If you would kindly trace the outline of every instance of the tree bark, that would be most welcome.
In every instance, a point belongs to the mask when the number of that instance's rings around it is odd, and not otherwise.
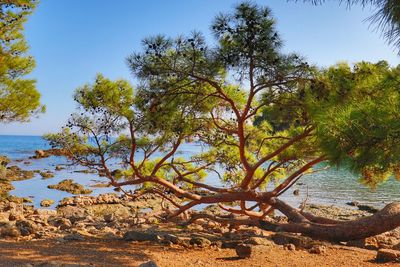
[[[351,221],[341,221],[333,220],[317,217],[307,213],[303,213],[291,207],[282,201],[277,199],[271,199],[270,204],[275,208],[280,211],[288,217],[289,222],[284,224],[273,223],[261,220],[259,221],[261,229],[276,231],[282,231],[294,233],[299,233],[316,238],[334,241],[344,241],[362,239],[383,233],[394,229],[400,226],[400,202],[394,202],[386,206],[372,216],[366,217]]]

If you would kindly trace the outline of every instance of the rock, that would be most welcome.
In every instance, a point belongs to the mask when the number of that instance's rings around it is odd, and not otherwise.
[[[86,211],[80,207],[74,206],[64,206],[62,207],[57,207],[57,213],[64,217],[69,219],[76,218],[85,218],[87,215]]]
[[[359,202],[357,201],[350,201],[352,202],[347,202],[346,205],[357,207],[359,204]]]
[[[21,234],[16,226],[12,224],[7,224],[0,228],[0,235],[3,237],[17,237],[21,236]]]
[[[69,241],[82,241],[84,240],[84,236],[82,236],[82,235],[78,233],[74,233],[74,234],[65,235],[63,238],[64,240]]]
[[[49,171],[45,172],[41,172],[39,173],[42,177],[43,179],[47,179],[55,177],[54,176],[54,174]]]
[[[67,179],[63,180],[57,184],[53,185],[48,185],[48,188],[53,189],[57,189],[57,190],[69,192],[69,193],[77,195],[82,194],[88,194],[92,193],[92,190],[88,189],[86,189],[81,185],[77,183],[76,183],[71,179]]]
[[[296,196],[300,195],[300,190],[299,189],[295,189],[293,192],[294,195]]]
[[[252,246],[247,244],[240,244],[235,248],[236,252],[236,253],[239,258],[250,258],[253,251]]]
[[[251,237],[244,242],[244,243],[253,245],[257,245],[272,246],[274,243],[270,240],[265,238],[259,237]]]
[[[105,222],[109,223],[115,221],[115,217],[114,214],[110,213],[112,214],[105,214],[103,217]]]
[[[388,249],[379,249],[376,258],[376,260],[380,262],[400,262],[400,251]]]
[[[57,215],[57,211],[56,210],[44,209],[39,208],[34,211],[34,213],[38,215],[47,217],[50,216],[55,216]]]
[[[315,245],[309,249],[309,252],[313,254],[325,254],[326,252],[326,246],[320,245]]]
[[[21,234],[23,236],[27,236],[33,234],[37,231],[37,227],[32,221],[24,220],[19,220],[17,221],[16,222],[16,226]]]
[[[0,155],[0,165],[4,167],[6,167],[11,161],[8,157]]]
[[[57,218],[57,219],[49,221],[50,224],[60,229],[60,230],[64,230],[69,229],[72,227],[72,224],[70,220],[66,218]]]
[[[57,165],[55,168],[56,171],[60,171],[64,169],[66,169],[60,165]]]
[[[9,214],[10,216],[9,212],[0,212],[0,223],[3,222],[8,222],[9,220]]]
[[[189,242],[191,245],[195,245],[202,248],[209,247],[211,245],[211,241],[206,238],[202,237],[194,237],[192,238],[191,238]]]
[[[222,242],[222,246],[220,246],[224,249],[229,248],[235,248],[240,244],[243,242],[240,240],[225,240],[223,241]]]
[[[179,237],[175,235],[171,234],[167,234],[163,236],[163,239],[166,241],[170,242],[174,244],[182,244],[183,242],[183,240]]]
[[[366,247],[366,239],[359,239],[357,240],[351,240],[346,243],[347,246],[351,246],[355,247],[364,248]]]
[[[148,232],[143,232],[132,230],[133,231],[129,231],[124,234],[123,239],[126,241],[141,241],[139,242],[146,241],[151,241],[156,242],[162,239],[157,234]]]
[[[272,236],[272,239],[276,244],[281,245],[292,244],[296,246],[296,247],[308,249],[312,247],[319,241],[314,241],[314,240],[308,237],[290,234],[288,233],[277,233]]]
[[[287,244],[283,247],[286,249],[290,251],[295,251],[296,250],[296,246],[293,244]]]
[[[45,199],[40,202],[40,206],[45,207],[49,207],[54,204],[54,200],[49,199]]]
[[[35,157],[37,158],[41,158],[48,157],[48,155],[42,150],[36,150],[35,153]]]
[[[24,217],[23,213],[17,212],[10,212],[9,219],[10,221],[23,220],[24,218]]]
[[[158,265],[153,261],[149,261],[144,263],[143,263],[138,266],[139,267],[158,267]]]

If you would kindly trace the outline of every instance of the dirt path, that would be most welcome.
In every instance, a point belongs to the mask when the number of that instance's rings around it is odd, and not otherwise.
[[[311,254],[305,251],[288,251],[279,246],[265,247],[259,248],[251,259],[237,259],[234,249],[186,249],[179,247],[167,247],[156,244],[119,241],[101,241],[94,239],[83,241],[67,241],[47,240],[20,242],[10,241],[0,241],[0,266],[22,266],[28,264],[37,265],[44,262],[53,262],[69,264],[76,264],[98,266],[136,266],[151,259],[157,262],[159,267],[170,266],[178,267],[201,266],[233,266],[237,267],[266,266],[355,266],[397,266],[393,263],[379,264],[373,262],[377,252],[359,249],[335,247],[328,249],[326,254],[320,255]]]

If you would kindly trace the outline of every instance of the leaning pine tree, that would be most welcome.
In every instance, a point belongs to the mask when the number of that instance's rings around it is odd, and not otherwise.
[[[398,88],[399,69],[390,67],[384,61],[374,64],[362,62],[351,67],[343,63],[323,71],[311,67],[295,54],[284,55],[280,49],[282,45],[269,9],[246,3],[236,6],[234,13],[217,16],[212,26],[217,43],[209,47],[200,33],[194,33],[188,37],[169,38],[158,36],[143,40],[143,51],[129,56],[128,62],[132,72],[140,82],[135,92],[128,82],[122,80],[113,82],[101,76],[97,77],[96,82],[77,89],[75,97],[82,111],[73,115],[62,133],[47,136],[53,145],[69,149],[74,160],[85,166],[96,169],[110,180],[110,184],[127,192],[125,186],[137,186],[133,197],[154,192],[172,204],[164,219],[171,219],[185,214],[192,208],[201,204],[218,204],[229,216],[191,212],[185,223],[192,223],[199,219],[213,220],[222,224],[253,225],[266,229],[294,232],[332,240],[358,239],[387,231],[400,225],[400,204],[392,203],[371,217],[345,222],[321,218],[291,207],[279,197],[301,178],[306,179],[308,174],[326,166],[344,166],[360,174],[363,182],[373,187],[394,175],[399,178],[400,142],[400,96]],[[202,151],[189,157],[180,156],[179,151],[182,145],[193,140],[203,145]],[[271,222],[269,215],[277,209],[289,218],[287,223]],[[205,178],[215,172],[220,179],[220,186],[210,185]],[[118,171],[113,170],[116,157],[124,162]]]

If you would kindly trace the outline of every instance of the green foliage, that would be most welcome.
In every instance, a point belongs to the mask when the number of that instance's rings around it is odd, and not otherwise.
[[[400,119],[399,115],[400,109],[400,100],[399,81],[400,67],[392,68],[385,62],[379,62],[375,64],[362,62],[351,67],[346,64],[340,64],[330,68],[323,72],[316,83],[309,88],[309,109],[317,125],[317,137],[322,150],[327,154],[333,163],[346,165],[357,172],[361,172],[363,182],[374,187],[379,183],[385,181],[389,176],[398,172],[400,159]]]
[[[32,57],[27,55],[28,47],[23,35],[23,25],[26,21],[27,17],[36,6],[36,1],[32,0],[14,0],[12,1],[4,1],[0,2],[0,122],[23,121],[27,121],[32,115],[45,112],[45,107],[40,105],[40,94],[36,89],[36,80],[23,78],[33,70],[35,63]]]

